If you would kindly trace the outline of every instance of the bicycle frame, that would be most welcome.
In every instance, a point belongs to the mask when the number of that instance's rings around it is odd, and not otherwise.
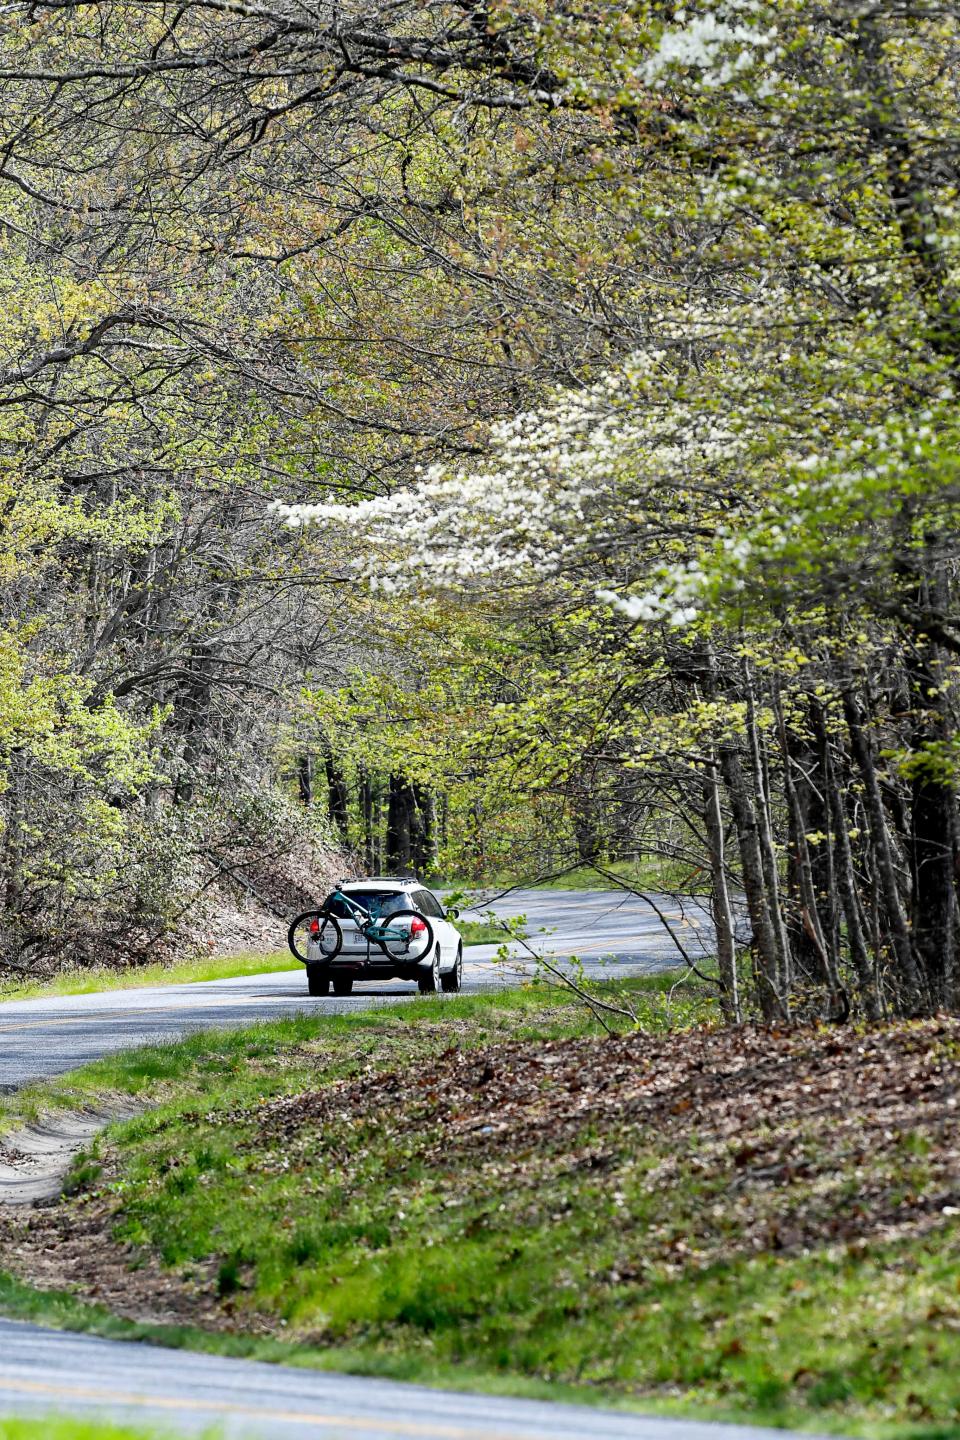
[[[344,939],[340,918],[349,919],[358,933],[367,943],[367,960],[371,944],[377,946],[393,964],[411,972],[415,979],[434,942],[433,930],[428,918],[407,902],[409,897],[403,893],[381,897],[375,894],[370,901],[373,913],[360,901],[336,886],[323,909],[308,911],[296,917],[289,926],[287,940],[292,953],[317,977],[316,967],[337,962],[343,949]],[[364,962],[354,958],[349,949],[343,961],[345,967],[364,969]],[[381,918],[377,912],[388,899],[402,907]],[[326,992],[311,990],[310,994]]]
[[[349,916],[365,939],[380,945],[392,941],[403,943],[408,937],[405,931],[385,925],[378,925],[375,917],[369,911],[338,888],[333,893],[332,899],[341,902],[347,911]]]

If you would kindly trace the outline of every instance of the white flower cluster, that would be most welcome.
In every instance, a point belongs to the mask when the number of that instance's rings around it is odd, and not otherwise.
[[[749,470],[752,433],[740,420],[733,374],[710,404],[711,384],[703,391],[679,384],[671,361],[663,351],[639,351],[587,388],[563,392],[545,410],[527,412],[491,428],[489,459],[472,469],[432,466],[408,490],[352,504],[274,505],[273,513],[290,527],[320,527],[349,559],[359,579],[384,593],[465,592],[534,585],[559,574],[590,573],[601,554],[612,564],[647,565],[651,579],[642,595],[602,591],[600,598],[634,621],[689,625],[706,602],[709,579],[695,558],[660,565],[665,539],[668,553],[694,513],[702,517],[712,492],[724,497],[714,523],[718,546],[734,551],[725,558],[736,566],[746,561],[749,547],[728,496]]]
[[[803,587],[815,553],[828,566],[835,555],[844,568],[854,563],[858,545],[869,542],[877,526],[901,515],[904,496],[922,495],[935,505],[939,492],[952,493],[953,469],[942,465],[944,438],[952,428],[952,401],[917,412],[893,411],[874,423],[861,424],[859,432],[827,453],[783,454],[784,474],[794,477],[778,485],[769,500],[750,515],[742,509],[735,522],[716,525],[714,543],[700,561],[686,561],[660,571],[656,584],[637,596],[604,590],[597,597],[634,621],[663,621],[677,627],[687,625],[706,609],[736,602],[749,585],[765,592],[771,574],[786,575],[795,571]]]
[[[697,561],[691,561],[666,573],[658,583],[640,595],[624,595],[603,588],[596,592],[596,598],[634,622],[665,622],[674,628],[683,627],[695,620],[699,612],[699,606],[695,603],[700,597],[706,577]]]
[[[700,84],[705,88],[721,88],[754,66],[761,50],[771,62],[778,53],[775,35],[748,23],[733,23],[715,11],[688,18],[681,9],[675,17],[679,23],[662,31],[657,48],[638,69],[637,77],[644,85],[656,88],[665,86],[670,72],[676,67],[700,70]],[[737,10],[751,12],[754,5],[727,6],[726,13]]]
[[[272,515],[290,527],[326,526],[354,537],[356,571],[374,587],[385,591],[447,588],[462,589],[475,578],[488,585],[497,578],[536,580],[556,573],[613,509],[603,501],[631,466],[637,446],[650,442],[649,419],[638,422],[634,392],[651,380],[664,358],[658,351],[634,354],[621,371],[613,371],[583,390],[563,392],[547,410],[524,413],[491,428],[491,461],[475,470],[431,466],[410,489],[356,503],[273,504]],[[681,464],[681,452],[666,457],[669,465]]]

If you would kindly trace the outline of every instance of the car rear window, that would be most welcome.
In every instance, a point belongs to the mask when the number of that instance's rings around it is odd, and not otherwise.
[[[348,893],[350,899],[360,905],[374,917],[385,917],[405,909],[416,908],[412,903],[411,897],[403,893],[373,889],[351,889]],[[350,913],[343,900],[330,895],[323,907],[339,919],[351,919]]]

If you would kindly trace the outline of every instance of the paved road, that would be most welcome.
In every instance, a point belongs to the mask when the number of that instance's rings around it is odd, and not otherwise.
[[[400,1003],[416,994],[416,986],[406,983],[359,987],[354,997],[311,999],[306,994],[303,970],[299,965],[293,970],[231,979],[0,1004],[0,1090],[13,1090],[31,1081],[66,1072],[100,1056],[137,1045],[173,1040],[193,1030],[246,1025],[294,1013],[330,1013],[366,1005]],[[579,955],[592,975],[620,975],[660,969],[679,962],[679,952],[651,906],[633,897],[605,891],[573,892],[517,891],[482,908],[506,917],[526,914],[534,946],[554,956]],[[683,917],[671,899],[654,896],[681,942],[701,958],[709,939],[709,927],[695,906]],[[492,963],[497,945],[470,947],[466,955],[465,988],[473,990],[510,983],[512,977]],[[519,963],[529,958],[521,947],[514,947]]]
[[[638,973],[680,963],[684,949],[700,961],[708,951],[712,932],[702,903],[652,893],[647,901],[626,893],[606,890],[584,891],[515,890],[488,903],[480,901],[462,913],[470,920],[491,910],[500,918],[526,917],[526,929],[534,948],[557,955],[574,954],[587,962],[592,974]],[[471,955],[480,958],[492,957],[497,947],[471,947]],[[526,954],[522,947],[513,947],[518,957]]]
[[[158,1426],[181,1435],[197,1435],[212,1427],[230,1440],[425,1440],[624,1440],[784,1440],[784,1432],[660,1419],[574,1406],[438,1391],[417,1386],[207,1356],[50,1331],[18,1322],[0,1321],[0,1413],[98,1415]]]
[[[302,1440],[341,1437],[345,1440],[621,1440],[753,1440],[761,1431],[648,1418],[587,1408],[429,1390],[420,1387],[127,1344],[0,1320],[0,1416],[56,1413],[139,1421],[185,1437],[210,1431],[211,1425],[228,1440]],[[191,1030],[245,1024],[297,1012],[322,1013],[403,1001],[417,992],[408,984],[362,990],[349,999],[309,999],[301,968],[285,972],[230,980],[0,1005],[0,1084],[11,1089],[37,1078],[63,1072],[108,1052],[138,1044],[172,1039]],[[556,957],[578,954],[593,974],[653,971],[675,963],[679,953],[654,912],[645,903],[606,892],[516,892],[491,907],[503,916],[525,914],[537,947]],[[511,977],[491,962],[496,946],[472,947],[465,970],[468,989],[510,983]],[[699,955],[710,941],[704,916],[682,917],[670,901],[659,901],[684,945]]]

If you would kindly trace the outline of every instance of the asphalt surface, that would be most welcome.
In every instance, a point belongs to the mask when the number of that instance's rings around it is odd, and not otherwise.
[[[292,961],[292,970],[224,980],[0,1003],[0,1090],[12,1090],[39,1079],[66,1072],[106,1054],[136,1046],[173,1040],[195,1030],[242,1026],[297,1013],[320,1014],[406,1001],[417,994],[415,984],[360,985],[350,998],[307,996],[303,967]],[[710,931],[704,914],[692,903],[683,914],[669,897],[650,897],[668,919],[671,934],[648,903],[613,891],[570,892],[516,891],[506,897],[464,912],[464,919],[492,910],[503,918],[526,914],[531,946],[562,964],[565,956],[578,955],[590,975],[609,976],[652,972],[681,962],[677,941],[699,960],[709,946]],[[497,945],[470,947],[465,953],[464,989],[473,991],[515,982],[518,975],[493,963]],[[517,968],[534,964],[523,946],[512,946]],[[278,924],[278,949],[286,942]]]
[[[57,1415],[133,1420],[174,1435],[215,1434],[257,1440],[299,1440],[327,1436],[355,1440],[561,1440],[756,1440],[765,1433],[754,1429],[652,1418],[584,1407],[445,1392],[375,1379],[364,1379],[112,1341],[0,1320],[0,1415]],[[290,971],[236,979],[2,1004],[0,1008],[0,1087],[7,1089],[70,1070],[90,1060],[130,1046],[170,1040],[199,1029],[239,1026],[293,1013],[329,1013],[363,1006],[402,1003],[417,993],[410,984],[359,988],[352,998],[309,998],[300,965]],[[576,954],[591,975],[653,972],[678,963],[681,946],[696,959],[709,952],[709,925],[696,906],[685,915],[666,897],[651,897],[668,921],[673,939],[650,904],[611,892],[517,892],[482,908],[505,916],[526,915],[531,945],[561,966]],[[533,963],[523,946],[513,946],[517,969],[492,963],[497,946],[471,947],[465,967],[466,990],[515,983],[521,965]]]
[[[156,1348],[46,1330],[20,1322],[0,1321],[0,1414],[99,1416],[162,1427],[165,1434],[195,1435],[210,1431],[234,1440],[399,1440],[614,1440],[784,1440],[784,1432],[647,1417],[577,1406],[442,1391],[377,1379],[359,1378]]]

